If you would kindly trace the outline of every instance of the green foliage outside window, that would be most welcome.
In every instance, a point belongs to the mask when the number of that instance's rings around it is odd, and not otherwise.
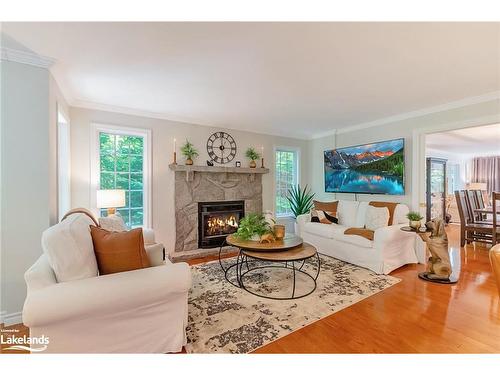
[[[289,202],[287,198],[289,189],[296,185],[297,175],[297,155],[295,151],[277,150],[275,154],[275,172],[276,194],[276,215],[280,216],[293,215]]]
[[[144,141],[143,137],[112,134],[101,132],[99,136],[100,148],[100,189],[122,189],[126,190],[126,206],[117,209],[123,218],[128,227],[135,227],[142,226],[144,222],[143,201],[143,163]],[[102,210],[101,214],[105,215],[106,210]]]

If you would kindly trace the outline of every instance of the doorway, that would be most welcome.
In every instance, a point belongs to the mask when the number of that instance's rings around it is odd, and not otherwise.
[[[500,157],[500,124],[487,125],[443,131],[425,135],[426,179],[426,212],[427,220],[437,218],[443,219],[448,223],[460,223],[460,218],[454,192],[458,190],[475,190],[480,189],[484,194],[486,205],[493,186],[497,186],[497,177],[492,177],[495,181],[484,181],[477,166],[479,160]]]

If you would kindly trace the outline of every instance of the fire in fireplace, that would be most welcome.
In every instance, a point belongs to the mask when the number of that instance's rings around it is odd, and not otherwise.
[[[239,221],[244,215],[244,201],[219,201],[215,202],[198,202],[198,244],[200,248],[211,248],[219,246],[223,243],[227,235],[236,232]]]
[[[209,236],[220,235],[227,235],[233,233],[238,227],[238,223],[236,219],[235,215],[231,214],[229,215],[224,215],[209,217],[205,222],[206,226],[204,229],[205,233]]]

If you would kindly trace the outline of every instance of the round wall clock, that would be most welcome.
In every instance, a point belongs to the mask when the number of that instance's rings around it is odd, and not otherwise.
[[[216,132],[209,137],[207,141],[207,151],[209,156],[213,161],[217,163],[224,164],[229,162],[233,160],[236,154],[237,149],[236,144],[232,136],[227,133],[223,132]]]

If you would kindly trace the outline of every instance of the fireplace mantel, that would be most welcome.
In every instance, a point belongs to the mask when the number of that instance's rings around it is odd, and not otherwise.
[[[263,168],[233,167],[206,166],[195,165],[187,166],[189,165],[170,164],[169,167],[172,170],[176,172],[186,172],[186,181],[193,181],[194,175],[195,172],[216,173],[242,173],[251,175],[253,178],[255,174],[265,174],[269,173],[269,168]]]

